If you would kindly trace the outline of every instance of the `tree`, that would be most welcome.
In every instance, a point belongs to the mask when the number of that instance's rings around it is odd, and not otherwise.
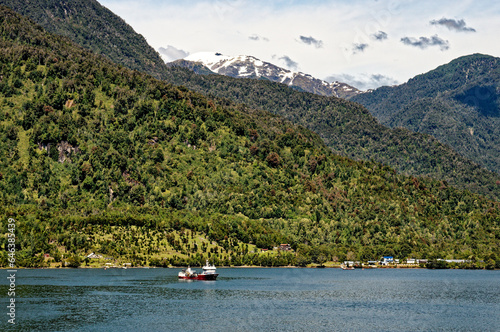
[[[320,254],[316,259],[317,263],[321,265],[319,266],[323,266],[323,265],[327,260],[326,256],[324,254]]]
[[[266,160],[267,162],[270,167],[276,167],[280,165],[280,159],[279,155],[275,152],[270,152],[266,158]]]
[[[71,255],[66,261],[66,266],[73,268],[78,268],[81,264],[81,258],[77,255]]]

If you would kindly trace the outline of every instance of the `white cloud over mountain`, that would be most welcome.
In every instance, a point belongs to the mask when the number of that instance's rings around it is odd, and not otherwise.
[[[361,90],[365,90],[372,89],[382,86],[389,86],[396,85],[402,83],[398,81],[391,77],[386,76],[381,74],[370,74],[364,73],[355,75],[343,73],[343,74],[334,75],[328,76],[325,80],[328,82],[332,82],[337,81],[346,83],[357,88]]]
[[[285,55],[280,57],[274,56],[273,55],[273,59],[277,59],[279,63],[283,64],[286,68],[291,70],[296,71],[300,68],[299,67],[298,63],[292,60],[289,56]]]
[[[419,1],[373,0],[344,1],[324,0],[298,1],[200,0],[186,1],[164,0],[145,0],[140,2],[129,0],[99,0],[102,4],[116,13],[147,39],[152,46],[160,51],[163,57],[171,60],[189,53],[212,51],[230,55],[247,54],[272,63],[272,56],[278,54],[283,64],[288,60],[288,68],[295,67],[318,78],[323,78],[332,73],[348,73],[354,76],[370,73],[380,73],[401,82],[420,73],[428,71],[459,56],[474,53],[485,53],[500,57],[500,43],[490,42],[497,39],[500,16],[500,2],[493,0],[484,0],[479,7],[476,1],[468,0]]]
[[[189,52],[187,52],[183,50],[178,49],[170,45],[169,44],[166,48],[162,47],[159,48],[158,51],[165,62],[169,62],[184,58],[185,57],[189,55]]]

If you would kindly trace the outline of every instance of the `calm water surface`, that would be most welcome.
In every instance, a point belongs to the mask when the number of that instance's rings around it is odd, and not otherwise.
[[[16,328],[7,323],[7,309],[3,309],[0,330],[45,331],[295,331],[500,331],[500,271],[427,270],[380,269],[345,271],[338,269],[279,269],[257,268],[245,269],[218,269],[220,275],[217,281],[179,281],[176,276],[180,269],[136,269],[18,270],[16,284]],[[2,308],[7,306],[7,270],[0,270],[2,277],[0,285]]]

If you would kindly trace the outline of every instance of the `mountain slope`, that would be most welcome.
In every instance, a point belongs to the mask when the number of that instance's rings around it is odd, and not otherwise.
[[[239,55],[235,57],[225,56],[219,53],[202,52],[200,53],[192,54],[182,60],[174,61],[170,66],[192,67],[192,63],[199,63],[206,67],[215,73],[237,78],[251,78],[256,79],[260,78],[267,79],[274,82],[282,83],[301,91],[309,92],[325,96],[332,96],[346,98],[351,97],[359,93],[360,91],[344,83],[338,82],[329,83],[300,72],[293,72],[270,63],[262,61],[252,56]]]
[[[418,176],[427,176],[446,181],[451,185],[500,199],[500,176],[487,171],[431,137],[414,133],[407,130],[391,130],[377,123],[367,110],[358,104],[331,97],[330,98],[296,91],[285,85],[263,80],[253,80],[237,79],[220,75],[195,75],[193,71],[177,67],[168,68],[163,64],[154,68],[163,67],[159,75],[165,80],[174,84],[187,86],[191,89],[214,97],[227,99],[280,115],[293,122],[317,132],[334,152],[350,158],[376,161],[390,166],[403,173]],[[75,12],[71,39],[79,43],[81,36],[85,36],[86,28],[77,24],[78,20],[100,20],[93,11],[83,11],[87,6]],[[41,4],[32,16],[42,24],[52,21],[44,8],[58,7],[62,4],[55,0],[47,0]],[[142,50],[135,44],[118,44],[122,53],[133,54]],[[97,39],[93,41],[101,48],[106,48],[109,42],[105,39]],[[115,23],[116,19],[107,21],[112,27],[106,28],[112,30],[121,30]],[[149,61],[155,61],[157,54],[152,50],[143,54],[150,54]],[[138,38],[129,26],[130,40]],[[198,64],[193,70],[204,70],[205,67]],[[146,70],[146,72],[155,75],[156,71]],[[95,0],[88,0],[87,3],[95,3]],[[145,64],[143,60],[137,59],[139,63]],[[127,62],[116,62],[128,66]]]
[[[4,7],[0,7],[0,69],[1,73],[0,148],[0,210],[4,216],[16,218],[16,261],[19,266],[42,266],[44,252],[60,258],[62,254],[81,256],[92,251],[122,257],[137,264],[154,259],[170,250],[175,251],[174,261],[195,264],[209,257],[216,261],[241,262],[253,257],[238,244],[245,243],[268,248],[285,241],[292,244],[299,256],[277,257],[275,261],[286,264],[319,260],[318,255],[345,257],[349,249],[363,259],[387,253],[400,257],[411,255],[435,258],[448,255],[485,258],[498,257],[500,209],[497,203],[436,181],[398,175],[391,169],[376,163],[358,162],[333,155],[316,134],[271,114],[231,103],[222,103],[116,65],[71,43],[67,39],[50,35]],[[195,247],[186,235],[186,229],[193,237],[203,237],[204,249]],[[6,223],[1,223],[3,247],[7,242]],[[0,265],[7,265],[6,250],[0,252]]]
[[[239,101],[255,108],[264,109],[317,132],[334,153],[356,159],[376,161],[391,166],[400,172],[417,176],[426,176],[447,181],[449,184],[498,199],[500,198],[500,175],[491,172],[459,154],[433,137],[400,128],[390,129],[380,124],[359,104],[332,97],[325,97],[292,90],[283,85],[272,82],[236,79],[217,75],[198,75],[190,71],[178,68],[176,73],[172,67],[172,75],[167,79],[175,84],[181,84],[201,93]]]
[[[66,0],[62,1],[44,0],[0,0],[0,5],[6,6],[38,23],[50,32],[65,36],[98,54],[105,55],[113,61],[124,65],[132,69],[146,72],[158,78],[165,69],[164,62],[156,51],[151,48],[143,36],[138,34],[127,24],[122,19],[94,0]]]
[[[500,59],[490,56],[477,54],[459,58],[428,73],[420,75],[399,86],[380,88],[368,93],[364,93],[351,99],[365,105],[382,123],[392,127],[403,127],[416,131],[432,135],[441,141],[453,147],[456,151],[495,172],[500,174]]]

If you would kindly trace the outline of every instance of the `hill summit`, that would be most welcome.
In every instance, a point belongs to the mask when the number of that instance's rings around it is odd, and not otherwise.
[[[329,97],[298,91],[303,89],[296,86],[294,88],[265,79],[242,79],[221,75],[198,75],[194,73],[209,74],[214,73],[199,62],[180,60],[182,67],[167,65],[145,40],[121,19],[94,0],[81,1],[77,0],[66,0],[62,2],[57,0],[29,1],[27,7],[23,2],[12,0],[0,0],[3,4],[30,18],[51,32],[71,38],[74,42],[99,54],[104,54],[114,62],[132,69],[136,69],[176,85],[181,85],[208,96],[212,96],[247,105],[252,108],[261,109],[282,116],[294,123],[316,131],[333,152],[353,159],[372,160],[388,165],[400,172],[417,176],[427,176],[440,180],[445,180],[449,184],[498,199],[500,195],[500,174],[490,172],[431,137],[398,128],[391,129],[379,124],[375,118],[361,105],[341,98]],[[92,28],[97,23],[110,26]],[[324,87],[324,83],[317,85]],[[145,57],[135,56],[139,54]]]
[[[297,90],[314,93],[319,95],[340,97],[345,98],[351,97],[359,93],[359,90],[347,84],[335,81],[331,83],[315,78],[313,76],[300,72],[295,72],[261,60],[253,56],[246,55],[232,56],[227,56],[220,53],[210,52],[201,52],[192,54],[180,61],[173,62],[172,65],[182,66],[192,68],[193,66],[189,62],[201,64],[213,72],[219,74],[239,78],[267,79],[271,81],[285,84]]]
[[[145,74],[127,69],[72,43],[66,38],[49,34],[28,20],[4,7],[0,7],[0,206],[1,215],[16,219],[16,265],[21,266],[44,266],[44,252],[61,261],[63,254],[69,265],[77,266],[79,258],[93,252],[139,264],[168,264],[162,259],[169,255],[171,264],[198,264],[209,258],[217,264],[227,264],[304,265],[348,258],[370,260],[389,254],[399,257],[475,257],[496,261],[498,254],[498,203],[431,179],[399,175],[392,168],[373,162],[357,162],[331,153],[317,134],[270,113],[220,99],[211,99],[182,87],[176,87]],[[255,248],[271,248],[288,242],[297,254],[256,257]],[[7,244],[7,223],[2,223],[2,244]],[[5,249],[0,256],[0,266],[6,266],[8,257]]]
[[[429,72],[417,76],[402,85],[391,87],[381,87],[371,92],[363,93],[353,97],[352,100],[363,104],[383,124],[392,127],[403,127],[418,132],[431,135],[452,148],[462,155],[492,171],[500,175],[500,58],[481,54],[474,54],[458,58]]]

